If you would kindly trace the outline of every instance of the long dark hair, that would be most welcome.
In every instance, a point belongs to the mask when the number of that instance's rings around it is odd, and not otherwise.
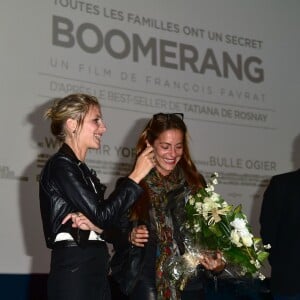
[[[162,113],[157,113],[151,118],[140,135],[136,147],[136,152],[138,156],[147,146],[147,143],[153,145],[155,140],[165,131],[174,129],[179,130],[183,133],[183,154],[178,164],[181,168],[184,174],[186,181],[192,192],[196,192],[197,189],[207,186],[204,178],[197,169],[191,158],[188,142],[188,133],[186,125],[183,120],[183,114],[179,113],[172,113],[168,114]],[[145,189],[146,193],[133,205],[131,216],[132,219],[142,219],[147,218],[147,212],[149,208],[149,194],[147,191],[147,187],[143,179],[140,184]]]
[[[180,130],[183,134],[183,155],[178,163],[181,167],[185,175],[186,180],[189,185],[192,189],[197,189],[206,185],[204,178],[198,171],[196,167],[191,158],[188,142],[188,133],[186,125],[183,120],[183,114],[175,113],[168,114],[162,113],[158,113],[153,116],[149,121],[139,137],[136,147],[136,151],[138,156],[147,146],[147,141],[152,146],[154,142],[159,136],[161,134],[167,130],[175,129]]]

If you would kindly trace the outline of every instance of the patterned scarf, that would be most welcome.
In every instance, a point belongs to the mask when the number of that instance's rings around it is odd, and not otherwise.
[[[165,262],[173,256],[179,256],[179,249],[174,237],[174,230],[172,218],[168,206],[168,202],[167,193],[176,189],[177,189],[183,185],[185,181],[183,173],[180,167],[178,165],[169,175],[165,176],[160,175],[155,169],[150,172],[147,177],[146,180],[149,190],[149,194],[151,206],[151,212],[150,214],[156,226],[157,246],[156,269],[156,281],[158,300],[175,300],[180,299],[180,294],[178,290],[170,280],[165,271]]]

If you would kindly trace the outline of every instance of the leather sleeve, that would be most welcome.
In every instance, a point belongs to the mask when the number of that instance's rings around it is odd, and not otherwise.
[[[85,180],[80,169],[74,164],[67,159],[62,157],[54,161],[51,169],[53,173],[51,177],[54,182],[54,186],[57,186],[62,195],[62,197],[65,201],[66,205],[70,205],[76,211],[82,212],[92,222],[99,227],[104,229],[111,226],[117,219],[121,215],[136,201],[143,191],[143,190],[140,186],[129,178],[125,178],[119,181],[114,191],[110,195],[107,200],[101,199],[101,196],[97,195],[88,185]]]

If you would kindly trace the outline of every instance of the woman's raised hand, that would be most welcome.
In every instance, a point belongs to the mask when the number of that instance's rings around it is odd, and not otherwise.
[[[144,178],[155,165],[155,160],[154,156],[153,147],[149,145],[145,148],[145,149],[137,158],[134,169],[130,175],[129,174],[129,178],[138,183]]]

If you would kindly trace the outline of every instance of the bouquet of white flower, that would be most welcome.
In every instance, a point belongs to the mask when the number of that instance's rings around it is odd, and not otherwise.
[[[214,191],[214,187],[217,183],[218,173],[213,173],[211,179],[206,188],[203,188],[193,195],[190,195],[185,207],[187,218],[185,225],[186,230],[190,233],[191,242],[187,250],[186,257],[190,255],[188,249],[199,249],[196,251],[217,250],[222,252],[227,264],[226,268],[228,273],[232,273],[236,276],[250,275],[253,277],[258,277],[264,280],[264,276],[260,271],[262,264],[268,256],[266,249],[270,248],[270,245],[263,246],[261,239],[253,236],[251,229],[246,216],[242,211],[242,206],[240,205],[235,208],[227,203],[221,196]]]
[[[233,278],[247,277],[264,279],[265,277],[260,270],[264,261],[266,260],[269,254],[266,250],[270,248],[270,245],[263,245],[261,239],[253,236],[251,229],[246,216],[242,211],[242,206],[239,205],[235,208],[227,203],[221,196],[214,191],[214,187],[217,183],[218,174],[214,172],[206,188],[202,188],[193,195],[190,195],[185,206],[186,220],[182,227],[185,232],[185,251],[184,255],[177,257],[173,257],[167,261],[165,267],[171,280],[183,290],[189,278],[196,275],[199,262],[199,258],[203,255],[212,255],[217,251],[221,251],[226,262],[226,266],[222,276]]]

